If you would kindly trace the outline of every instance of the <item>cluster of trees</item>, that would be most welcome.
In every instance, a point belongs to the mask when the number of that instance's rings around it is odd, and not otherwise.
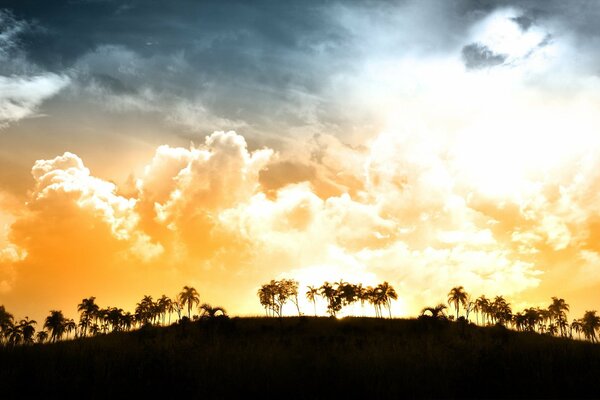
[[[581,340],[581,333],[587,339],[593,342],[597,342],[597,331],[600,331],[600,316],[596,316],[596,311],[586,311],[582,318],[574,319],[569,324],[567,314],[570,308],[564,299],[552,296],[552,302],[547,308],[533,307],[527,308],[519,312],[513,313],[510,303],[502,296],[497,296],[492,300],[483,295],[473,300],[461,285],[450,289],[447,301],[448,305],[455,308],[457,320],[460,316],[468,321],[471,313],[475,314],[477,324],[487,325],[494,324],[499,324],[507,326],[519,331],[526,331],[572,338],[575,332]],[[445,319],[449,318],[445,313],[447,306],[441,303],[434,307],[425,307],[421,312],[422,316]],[[459,316],[461,308],[465,315]]]
[[[361,284],[353,284],[341,280],[333,284],[326,282],[321,287],[308,286],[305,295],[308,300],[313,303],[315,316],[317,315],[316,306],[316,301],[319,296],[327,302],[327,313],[331,316],[336,316],[344,307],[360,301],[362,307],[366,302],[374,306],[376,317],[382,317],[384,308],[388,310],[389,317],[391,318],[391,301],[398,298],[396,291],[388,282],[384,282],[374,287],[365,287]],[[281,280],[272,280],[268,283],[261,286],[257,293],[261,304],[265,308],[266,316],[282,316],[282,308],[289,301],[295,305],[299,316],[301,313],[298,300],[299,283],[291,279],[283,279]]]
[[[170,325],[173,315],[177,314],[177,320],[213,318],[220,315],[227,316],[226,311],[221,307],[213,307],[208,303],[201,304],[196,288],[185,286],[181,292],[172,299],[164,295],[156,300],[147,295],[137,304],[133,314],[118,307],[100,308],[93,297],[83,299],[76,309],[80,314],[78,324],[74,319],[66,318],[60,310],[52,310],[43,323],[43,329],[36,332],[37,321],[26,318],[17,321],[4,307],[0,305],[0,343],[13,345],[39,343],[49,340],[53,342],[70,337],[83,337],[111,332],[127,331],[147,325]],[[567,314],[570,308],[564,299],[552,297],[552,302],[547,308],[533,307],[514,313],[509,302],[501,295],[489,300],[484,294],[474,300],[461,285],[449,290],[447,304],[441,303],[436,306],[423,308],[420,315],[425,318],[455,319],[445,313],[449,306],[455,309],[457,319],[469,321],[473,314],[478,325],[500,324],[518,330],[572,338],[576,334],[597,343],[600,330],[600,318],[595,311],[586,311],[582,318],[574,319],[569,324]],[[317,313],[316,303],[320,296],[327,303],[327,314],[335,316],[345,307],[358,302],[363,306],[367,303],[373,306],[377,317],[382,317],[386,308],[391,319],[391,302],[399,297],[388,281],[374,287],[340,281],[332,284],[326,281],[321,287],[308,286],[304,296],[313,304],[315,317]],[[302,315],[299,304],[299,282],[292,279],[280,279],[262,285],[258,291],[258,296],[267,316],[282,316],[284,304],[290,303],[294,305],[298,315]],[[191,314],[197,307],[199,315]]]
[[[66,338],[72,333],[77,337],[93,336],[110,332],[127,331],[147,325],[170,325],[172,315],[177,314],[177,321],[182,320],[182,313],[187,312],[187,319],[204,319],[227,315],[225,309],[221,307],[213,307],[207,303],[200,305],[200,298],[196,289],[185,285],[183,289],[173,300],[165,295],[155,300],[149,295],[144,296],[141,301],[137,303],[133,314],[120,308],[114,307],[101,308],[96,302],[96,297],[84,298],[76,308],[80,314],[78,323],[73,319],[66,318],[60,310],[50,310],[50,315],[45,319],[42,330],[36,332],[37,321],[26,318],[16,323],[13,315],[6,311],[5,306],[0,306],[0,343],[14,345],[22,344],[43,343],[48,340],[53,342]],[[192,311],[198,306],[199,315],[192,315]]]

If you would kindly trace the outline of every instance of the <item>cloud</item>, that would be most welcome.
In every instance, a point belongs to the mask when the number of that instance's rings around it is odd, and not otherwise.
[[[0,59],[4,59],[13,53],[18,47],[18,36],[29,28],[26,22],[17,20],[9,11],[0,9]]]
[[[234,132],[219,131],[207,136],[203,144],[188,148],[160,145],[138,179],[130,197],[119,196],[117,185],[92,175],[80,157],[68,152],[53,159],[36,161],[32,170],[35,185],[23,210],[11,217],[2,252],[3,290],[18,294],[41,286],[48,293],[48,282],[62,287],[58,279],[90,280],[122,287],[143,271],[154,277],[153,287],[187,277],[198,282],[200,289],[224,298],[232,291],[238,291],[237,308],[251,312],[256,284],[278,276],[293,276],[310,285],[324,279],[365,280],[365,284],[386,280],[398,288],[403,300],[396,313],[414,313],[433,298],[442,299],[450,286],[462,284],[473,294],[519,295],[540,285],[549,269],[542,264],[551,250],[580,254],[582,271],[597,252],[592,249],[580,253],[580,247],[590,239],[593,229],[586,221],[593,210],[595,189],[582,183],[596,178],[595,162],[584,164],[534,190],[521,191],[519,196],[500,197],[505,205],[491,201],[487,190],[462,169],[462,160],[447,156],[450,142],[434,144],[417,129],[409,130],[398,126],[379,135],[368,147],[353,150],[332,140],[319,156],[300,165],[316,165],[315,169],[300,167],[298,176],[281,182],[278,169],[295,171],[297,164],[268,148],[250,151],[244,137]],[[360,182],[353,191],[324,196],[316,191],[323,169],[344,165],[353,151],[354,179]],[[67,290],[70,296],[85,296],[80,289]],[[82,286],[89,290],[107,290],[91,283]]]
[[[45,100],[53,96],[63,89],[69,82],[69,78],[53,74],[48,74],[44,75],[31,77],[6,77],[0,76],[0,127],[6,127],[9,123],[17,121],[35,114],[40,104]]]
[[[25,208],[11,225],[9,239],[14,245],[26,250],[28,259],[46,260],[50,258],[59,259],[74,257],[83,258],[102,251],[101,242],[112,243],[109,248],[127,251],[146,259],[161,252],[160,244],[151,243],[146,235],[136,229],[139,218],[134,209],[137,200],[122,197],[116,194],[116,188],[114,184],[92,176],[79,157],[66,151],[63,155],[50,160],[37,160],[32,169],[35,185]]]
[[[27,196],[26,203],[19,206],[7,203],[1,205],[3,210],[10,215],[6,237],[0,237],[0,288],[4,293],[4,300],[20,311],[28,305],[44,309],[52,304],[67,310],[88,293],[96,293],[101,296],[110,296],[112,291],[127,299],[127,288],[133,292],[138,292],[145,281],[144,275],[164,252],[164,247],[138,228],[139,216],[135,210],[137,200],[120,196],[114,184],[94,176],[77,155],[65,151],[63,155],[50,159],[36,161],[32,168],[34,186]],[[167,281],[168,272],[164,272],[162,280]]]
[[[69,83],[69,78],[63,75],[45,72],[30,64],[21,50],[21,44],[18,37],[31,29],[28,23],[16,19],[10,12],[0,9],[0,128],[5,128],[9,124],[30,116],[34,115],[43,101],[57,94]]]
[[[481,68],[485,68],[503,64],[506,60],[507,56],[503,54],[496,54],[490,50],[487,46],[479,43],[473,43],[463,47],[462,52],[462,56],[466,67],[476,69]]]

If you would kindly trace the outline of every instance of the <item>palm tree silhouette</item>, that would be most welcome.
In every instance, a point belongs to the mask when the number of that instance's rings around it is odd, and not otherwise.
[[[22,338],[25,344],[29,344],[33,343],[33,340],[35,332],[35,327],[33,326],[37,324],[36,320],[31,320],[30,321],[28,317],[24,317],[26,318],[19,322],[19,328],[22,334]]]
[[[218,316],[217,314],[219,313],[223,316],[227,316],[226,310],[222,307],[212,307],[209,303],[205,303],[200,306],[200,308],[202,311],[200,318],[203,319],[212,319]]]
[[[456,315],[457,321],[459,316],[459,311],[460,305],[467,306],[468,295],[462,286],[458,286],[453,288],[452,288],[448,294],[448,304],[450,305],[454,304],[456,311]]]
[[[489,308],[489,300],[484,296],[486,295],[481,296],[475,300],[474,308],[475,314],[476,312],[477,323],[479,326],[479,314],[481,314],[482,318],[482,324],[486,326],[486,320],[485,320],[487,312]]]
[[[513,320],[515,328],[519,331],[523,331],[527,329],[528,328],[527,317],[524,313],[518,313],[513,316]]]
[[[376,290],[377,289],[370,286],[368,286],[365,290],[365,295],[367,299],[367,301],[373,305],[374,307],[376,317],[380,317],[381,315],[380,305],[381,307],[380,298],[380,297]]]
[[[496,296],[494,300],[490,305],[490,312],[492,319],[492,323],[497,323],[503,325],[508,322],[512,320],[512,311],[509,303],[505,300],[503,296]]]
[[[191,318],[191,310],[194,305],[198,305],[200,300],[199,299],[199,295],[195,288],[186,286],[184,286],[183,290],[179,294],[178,298],[182,306],[185,306],[187,303],[188,313],[188,318],[192,319]]]
[[[94,323],[89,327],[90,331],[90,334],[93,336],[99,335],[101,327],[100,326],[98,323]]]
[[[566,314],[569,310],[569,306],[564,299],[560,299],[556,297],[552,297],[552,304],[548,308],[550,315],[555,321],[558,327],[560,328],[561,336],[565,336],[566,334],[565,324],[567,319],[567,315]]]
[[[123,329],[128,331],[134,323],[135,318],[134,317],[130,312],[125,312],[125,313],[121,315],[121,325]]]
[[[362,313],[364,316],[364,305],[365,301],[368,301],[368,296],[367,289],[363,286],[362,282],[355,286],[357,287],[355,289],[356,295],[361,304]]]
[[[265,309],[266,316],[268,317],[275,314],[275,306],[276,308],[275,299],[275,288],[270,284],[265,284],[260,287],[257,293],[259,300],[261,304]]]
[[[307,286],[308,289],[305,295],[307,299],[313,303],[314,309],[314,313],[315,317],[317,315],[316,308],[316,298],[319,294],[319,290],[316,288],[312,286]]]
[[[77,307],[77,311],[81,313],[80,319],[81,335],[87,336],[87,332],[89,325],[97,319],[99,310],[99,306],[95,302],[95,297],[90,297],[83,300]]]
[[[596,311],[586,311],[582,319],[583,331],[586,338],[590,340],[594,343],[597,341],[596,334],[596,330],[600,329],[600,316],[596,316]]]
[[[525,326],[527,330],[531,332],[535,331],[536,327],[540,323],[541,317],[539,310],[536,308],[531,307],[524,310],[523,315],[523,317],[525,321]]]
[[[23,337],[23,333],[20,325],[18,324],[13,324],[9,326],[8,326],[5,332],[5,336],[6,336],[9,344],[14,346],[19,344],[22,341]]]
[[[62,311],[52,310],[49,315],[46,319],[44,324],[44,328],[48,329],[51,334],[51,341],[54,342],[61,339],[64,333],[65,329],[65,318],[62,313]]]
[[[0,306],[0,343],[2,343],[2,338],[6,336],[7,332],[7,330],[13,326],[13,315],[6,311],[4,305]]]
[[[36,336],[37,338],[37,342],[41,344],[43,344],[48,338],[48,334],[46,331],[42,330],[42,331],[37,332]]]
[[[291,302],[295,305],[298,313],[298,317],[302,315],[301,311],[299,307],[298,290],[299,286],[299,282],[293,279],[284,279],[279,282],[285,292],[287,298],[289,298]]]
[[[381,304],[385,305],[388,310],[390,319],[392,318],[391,313],[391,300],[397,300],[398,296],[394,288],[386,281],[376,287],[376,292],[378,296],[379,300]]]
[[[153,319],[153,315],[155,306],[151,296],[145,295],[140,302],[136,304],[135,312],[136,318],[140,325],[148,324]]]
[[[167,308],[167,312],[169,317],[168,320],[168,324],[171,325],[171,317],[174,312],[177,312],[178,304],[176,300],[173,300],[169,299],[169,302]]]
[[[448,307],[442,303],[441,303],[434,307],[426,307],[421,310],[421,315],[423,316],[427,316],[426,314],[428,311],[431,315],[431,318],[440,319],[447,319],[447,318],[444,311]]]
[[[106,316],[106,322],[110,324],[111,327],[113,332],[118,331],[120,331],[122,327],[123,311],[122,309],[114,307],[112,307],[108,309]]]
[[[355,302],[359,299],[357,291],[357,286],[353,284],[344,282],[342,279],[337,285],[337,290],[342,301],[342,306],[349,306]]]
[[[162,324],[165,325],[166,314],[168,313],[171,307],[172,303],[171,299],[167,297],[167,296],[163,294],[157,301],[158,308],[161,316],[162,316]]]
[[[77,325],[73,319],[66,319],[65,322],[65,332],[67,336],[67,340],[68,339],[69,332],[70,333],[77,330],[76,329]]]
[[[582,321],[574,318],[571,324],[571,330],[576,332],[578,334],[578,338],[581,339],[581,334],[583,331],[583,325]]]
[[[323,297],[327,300],[328,304],[328,309],[327,307],[328,312],[331,316],[335,317],[337,313],[341,308],[341,300],[338,295],[337,291],[329,282],[325,282],[320,288],[320,292]]]

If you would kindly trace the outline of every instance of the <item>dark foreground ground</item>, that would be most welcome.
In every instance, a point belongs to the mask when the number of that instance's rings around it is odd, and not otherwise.
[[[522,397],[549,398],[600,398],[600,345],[509,331],[501,327],[482,328],[454,323],[425,320],[389,320],[362,318],[336,319],[302,317],[278,319],[256,318],[217,319],[210,321],[190,322],[165,328],[148,327],[131,333],[119,333],[53,344],[0,349],[0,398],[28,398],[34,396],[72,398],[156,397],[175,398],[190,394],[190,398],[361,398],[365,399],[423,397],[463,398]]]

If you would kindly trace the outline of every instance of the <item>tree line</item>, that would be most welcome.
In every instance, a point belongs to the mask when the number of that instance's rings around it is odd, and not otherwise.
[[[155,300],[149,295],[144,296],[136,305],[133,313],[114,307],[101,308],[94,297],[84,298],[78,306],[79,321],[65,317],[62,311],[52,309],[44,321],[42,329],[36,332],[37,322],[26,317],[18,321],[0,304],[0,344],[13,345],[39,343],[132,330],[147,325],[170,325],[175,314],[177,322],[187,319],[208,319],[227,315],[225,309],[205,303],[200,306],[200,298],[196,288],[185,286],[173,299],[163,295]],[[446,304],[442,303],[432,307],[426,307],[421,310],[420,318],[427,318],[473,322],[479,325],[502,325],[517,330],[571,338],[578,337],[597,342],[600,329],[600,318],[595,310],[585,312],[582,317],[568,321],[569,304],[562,298],[552,297],[552,302],[546,307],[530,307],[515,313],[510,304],[503,296],[488,298],[484,295],[474,298],[460,285],[449,290]],[[368,304],[374,308],[375,316],[381,318],[386,310],[391,319],[391,302],[399,298],[395,290],[387,281],[372,287],[341,281],[333,283],[325,282],[319,287],[307,286],[304,295],[313,305],[314,315],[317,316],[317,298],[322,297],[327,305],[326,313],[334,317],[345,307],[360,302],[361,308]],[[257,293],[268,317],[282,317],[284,305],[291,303],[298,315],[302,315],[299,302],[300,292],[299,282],[292,279],[273,280],[261,286]],[[456,316],[445,313],[449,307],[454,308]],[[197,309],[200,315],[192,314]]]
[[[377,317],[383,317],[383,310],[386,308],[391,319],[391,301],[398,298],[396,291],[388,282],[384,282],[374,287],[370,286],[365,287],[361,284],[353,284],[341,280],[334,283],[324,282],[320,287],[308,286],[305,295],[308,300],[313,303],[315,316],[317,315],[316,306],[316,300],[320,296],[327,302],[327,314],[335,317],[343,308],[358,302],[363,306],[367,303],[373,306]],[[280,280],[272,280],[268,283],[261,286],[257,293],[260,302],[264,309],[267,316],[282,316],[282,308],[288,302],[294,303],[298,315],[302,315],[298,300],[299,283],[292,279],[282,279]]]
[[[514,314],[509,302],[502,296],[496,296],[492,300],[483,295],[474,299],[465,290],[463,286],[458,286],[451,289],[448,294],[447,304],[455,309],[457,320],[462,318],[468,322],[474,313],[476,325],[493,325],[497,324],[509,327],[518,331],[534,332],[556,336],[573,338],[576,333],[580,340],[582,333],[584,338],[593,342],[598,342],[597,333],[600,329],[600,318],[595,310],[585,312],[581,318],[575,318],[569,323],[567,315],[570,307],[563,298],[551,297],[552,302],[545,308],[539,307],[530,307]],[[436,306],[423,308],[420,316],[443,319],[455,319],[445,314],[447,306],[441,303]],[[459,315],[462,308],[463,315]]]
[[[511,305],[503,296],[496,296],[492,299],[482,295],[474,299],[462,286],[452,287],[447,296],[447,304],[441,303],[435,306],[425,307],[421,310],[420,317],[447,320],[462,320],[480,325],[501,325],[520,331],[536,332],[542,334],[572,338],[577,335],[593,342],[598,342],[597,334],[600,330],[600,318],[595,310],[585,312],[582,317],[569,323],[567,315],[570,307],[563,298],[552,297],[552,302],[547,308],[530,307],[514,314]],[[373,287],[350,283],[341,280],[333,284],[326,282],[319,287],[306,286],[305,298],[313,304],[314,315],[317,316],[316,302],[319,297],[323,298],[327,305],[326,313],[335,317],[345,307],[357,302],[363,306],[367,303],[374,307],[375,317],[382,317],[384,308],[388,311],[389,318],[391,318],[391,302],[398,299],[396,291],[387,281]],[[283,316],[283,306],[289,302],[295,306],[298,315],[302,315],[299,305],[299,282],[292,279],[273,280],[261,286],[257,293],[260,302],[265,310],[266,316]],[[454,308],[456,316],[446,314],[448,307]],[[470,320],[474,317],[475,321]]]
[[[181,292],[172,299],[164,295],[155,300],[150,295],[145,295],[135,307],[134,313],[115,307],[101,308],[96,302],[96,297],[84,298],[77,307],[80,322],[76,323],[74,319],[66,318],[61,310],[51,310],[49,314],[44,321],[42,330],[36,332],[37,321],[31,320],[27,317],[17,322],[4,306],[0,304],[0,343],[11,345],[42,343],[48,341],[55,342],[59,340],[91,336],[113,332],[120,332],[140,328],[147,325],[171,325],[172,317],[176,315],[176,321],[214,318],[220,316],[227,316],[226,310],[221,307],[214,307],[207,303],[200,304],[199,292],[194,287],[184,286]],[[197,307],[199,314],[193,314]]]

